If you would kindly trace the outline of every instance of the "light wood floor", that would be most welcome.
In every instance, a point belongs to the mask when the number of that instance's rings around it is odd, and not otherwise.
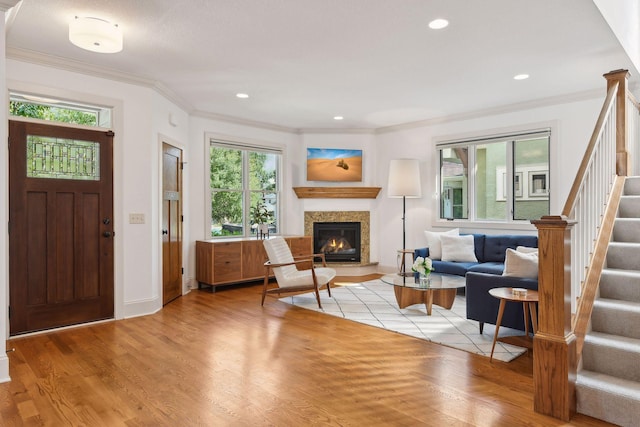
[[[166,306],[161,312],[148,316],[13,339],[8,342],[11,382],[0,385],[1,426],[269,426],[471,426],[561,426],[562,422],[532,412],[532,359],[525,355],[510,363],[489,362],[487,358],[284,304],[269,296],[264,307],[260,307],[260,285],[221,289],[214,293],[198,289]],[[598,426],[607,424],[579,415],[570,424],[577,426]]]

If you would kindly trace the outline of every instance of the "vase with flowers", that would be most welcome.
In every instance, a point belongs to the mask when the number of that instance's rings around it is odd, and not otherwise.
[[[427,257],[416,257],[412,266],[412,271],[419,273],[419,285],[427,287],[429,284],[429,275],[434,269],[432,265],[432,260]]]

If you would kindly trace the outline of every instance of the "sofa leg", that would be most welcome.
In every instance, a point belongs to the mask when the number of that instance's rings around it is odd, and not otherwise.
[[[480,334],[483,334],[484,322],[479,322],[479,330]]]

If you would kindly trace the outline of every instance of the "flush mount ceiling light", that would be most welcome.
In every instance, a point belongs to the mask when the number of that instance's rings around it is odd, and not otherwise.
[[[245,99],[249,98],[249,95],[245,93],[237,93],[236,96],[238,98]]]
[[[69,24],[69,39],[74,45],[87,50],[100,53],[115,53],[120,52],[123,48],[123,37],[121,29],[117,25],[102,19],[93,17],[80,17],[76,16]]]
[[[529,78],[530,76],[527,74],[518,74],[513,77],[513,79],[518,80],[524,80]]]
[[[342,120],[345,118],[342,116],[334,116],[334,120]]]
[[[429,22],[428,26],[432,29],[442,29],[448,26],[449,24],[448,20],[440,18],[439,18]]]

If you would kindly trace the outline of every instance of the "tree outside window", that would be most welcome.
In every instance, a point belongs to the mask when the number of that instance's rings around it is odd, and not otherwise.
[[[259,204],[268,210],[272,222],[269,225],[269,233],[278,233],[279,165],[281,153],[246,148],[212,141],[210,151],[211,224],[211,237],[238,236],[249,236],[257,234],[258,220],[251,214]]]

